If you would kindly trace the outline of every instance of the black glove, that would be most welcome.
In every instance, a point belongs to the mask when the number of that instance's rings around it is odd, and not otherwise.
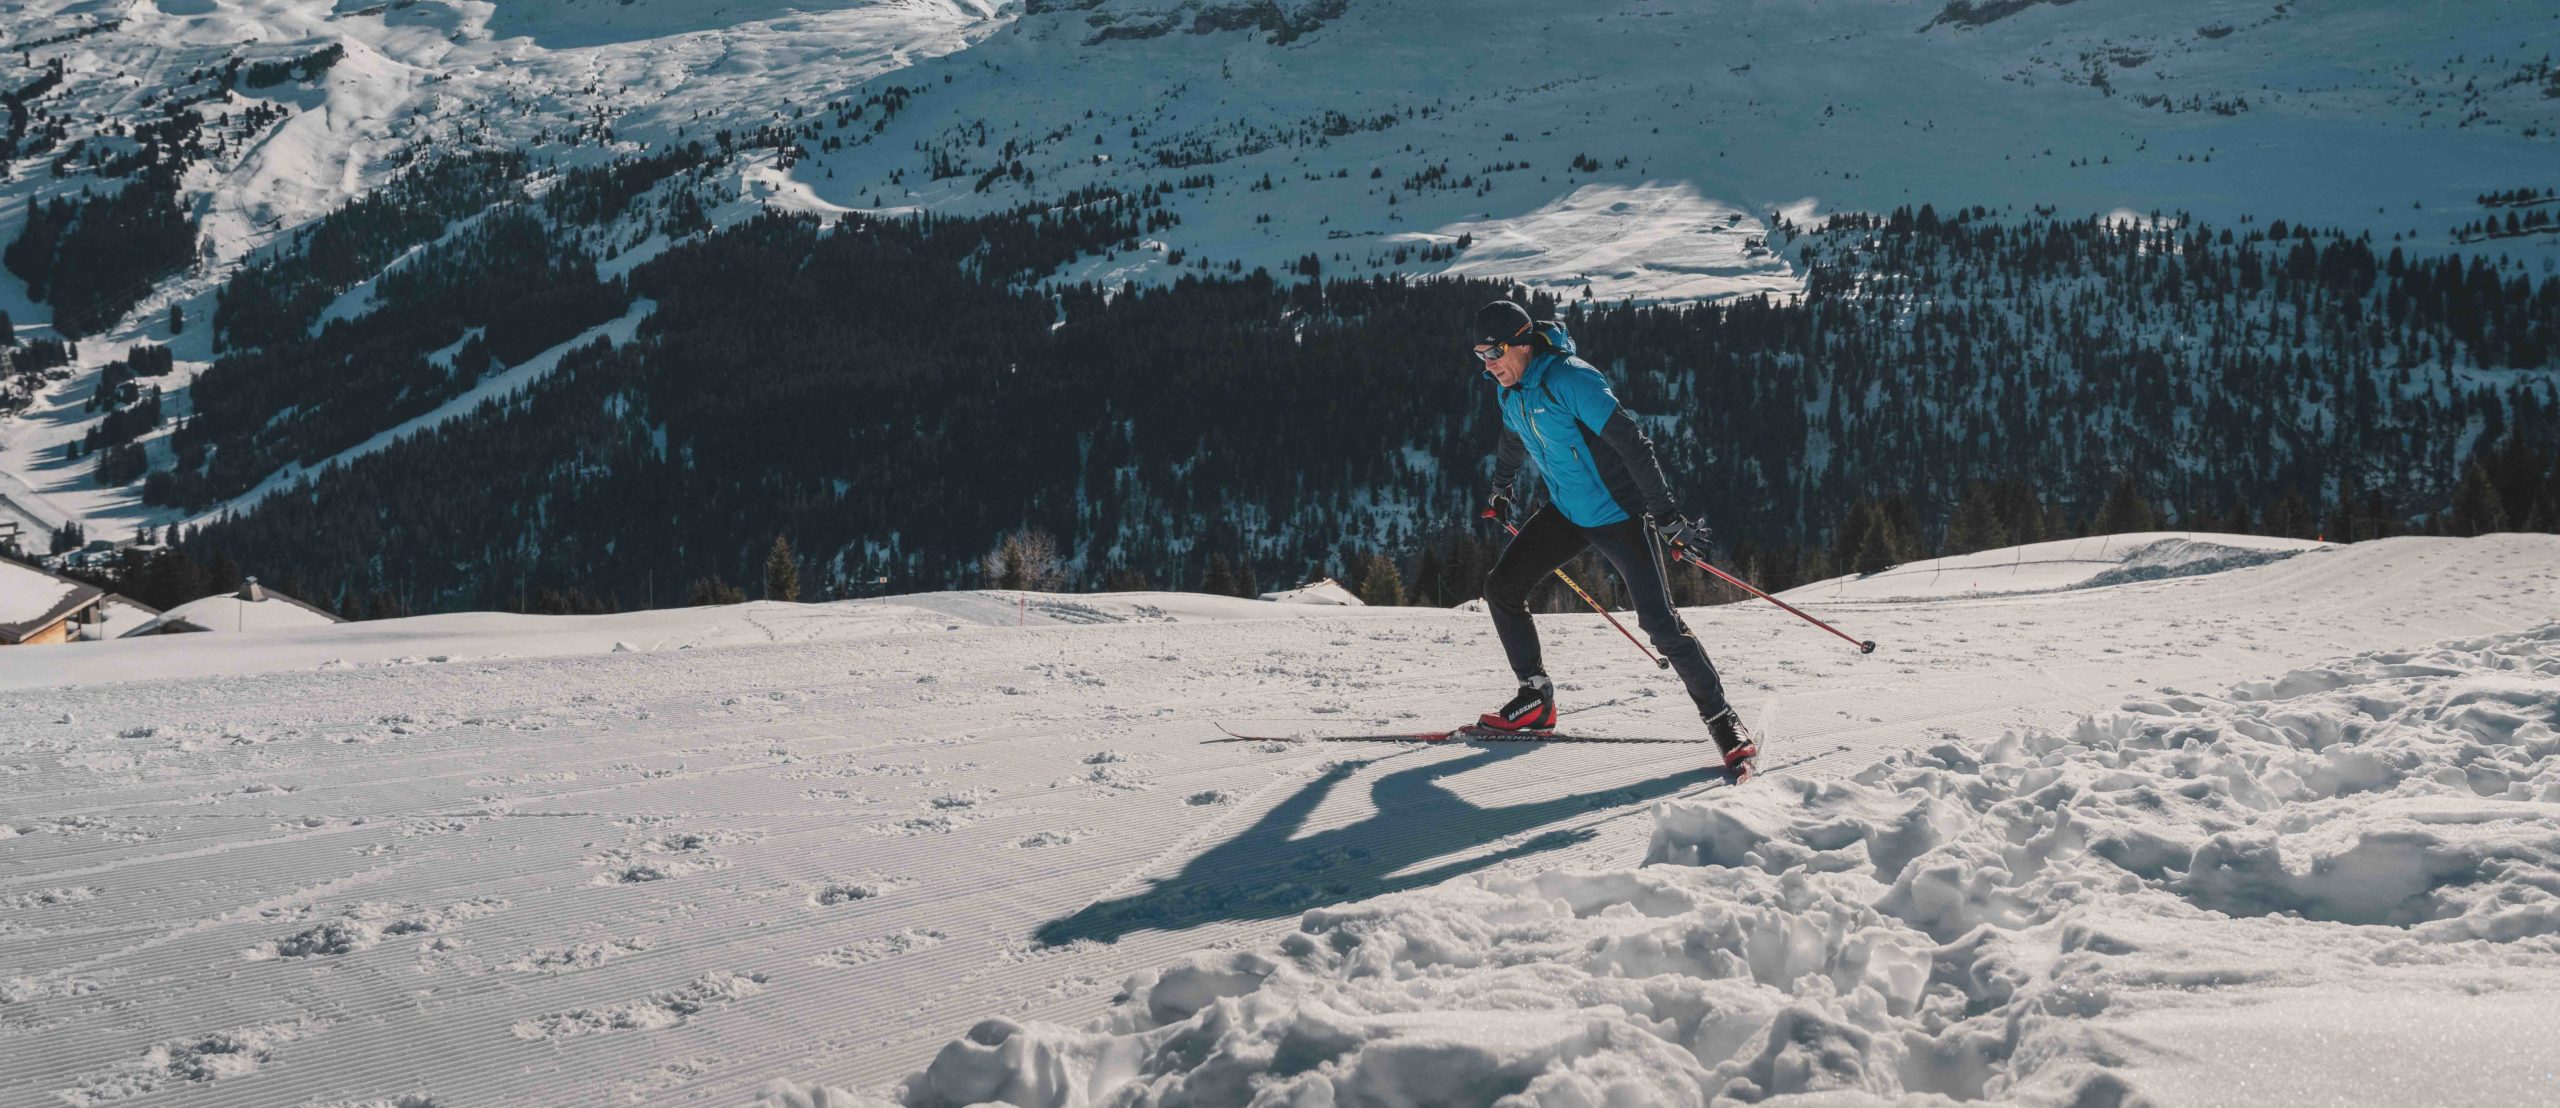
[[[1513,518],[1512,489],[1508,486],[1497,486],[1491,492],[1486,502],[1483,517],[1506,523]]]
[[[1710,529],[1698,522],[1674,515],[1651,522],[1657,537],[1676,550],[1693,552],[1703,559],[1708,557],[1712,549]]]

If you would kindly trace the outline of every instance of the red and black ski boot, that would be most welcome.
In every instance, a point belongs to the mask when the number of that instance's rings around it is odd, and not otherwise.
[[[1730,707],[1707,723],[1710,733],[1722,753],[1721,767],[1729,785],[1739,785],[1752,779],[1757,773],[1756,763],[1759,752],[1756,740],[1741,723],[1737,711]]]
[[[1524,680],[1517,695],[1497,712],[1481,715],[1478,726],[1486,729],[1504,732],[1552,729],[1557,721],[1553,686],[1547,677],[1540,675]]]

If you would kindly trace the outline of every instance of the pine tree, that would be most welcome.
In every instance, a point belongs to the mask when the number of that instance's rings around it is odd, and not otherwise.
[[[1382,553],[1369,556],[1359,587],[1359,597],[1364,604],[1372,606],[1403,606],[1405,597],[1403,582],[1392,558]]]
[[[174,337],[184,333],[186,322],[185,314],[182,304],[173,302],[169,305],[168,326],[170,334]]]
[[[686,602],[687,606],[710,606],[743,603],[745,599],[743,590],[728,584],[715,574],[697,579],[688,589]]]
[[[2294,538],[2310,538],[2315,521],[2312,509],[2299,490],[2289,490],[2268,512],[2265,521],[2265,532],[2279,537]]]
[[[1211,595],[1228,596],[1235,595],[1236,581],[1231,565],[1223,554],[1212,554],[1200,591]]]
[[[1899,544],[1889,519],[1878,515],[1865,529],[1852,566],[1853,571],[1863,576],[1881,572],[1898,564],[1894,550]]]
[[[1809,583],[1826,580],[1839,574],[1839,568],[1827,556],[1825,552],[1819,545],[1807,544],[1799,548],[1799,570],[1797,576],[1800,583]]]
[[[1841,522],[1834,529],[1830,557],[1832,564],[1854,572],[1867,572],[1854,568],[1861,564],[1861,553],[1869,544],[1869,532],[1874,525],[1874,518],[1870,503],[1862,498],[1853,503]]]
[[[1887,525],[1886,536],[1893,559],[1896,563],[1916,561],[1926,553],[1927,544],[1924,527],[1907,497],[1897,490],[1878,505],[1877,514]]]
[[[786,537],[776,534],[765,564],[765,599],[786,602],[797,602],[800,594],[799,572],[796,559]]]
[[[236,592],[241,586],[241,572],[227,554],[217,552],[205,571],[203,585],[207,596],[220,595]],[[400,614],[406,615],[405,607]],[[389,618],[379,616],[371,618]]]
[[[2543,533],[2560,533],[2560,467],[2555,467],[2553,474],[2544,483],[2523,529],[2530,532]]]
[[[1426,607],[1441,607],[1446,606],[1441,599],[1446,587],[1443,565],[1435,548],[1426,547],[1416,572],[1412,600],[1415,605]]]
[[[2049,515],[2040,496],[2022,479],[2013,479],[2001,484],[1993,496],[1999,508],[1999,519],[2009,545],[2031,544],[2055,537]]]
[[[2395,510],[2379,491],[2368,491],[2365,496],[2364,505],[2360,514],[2365,531],[2359,537],[2359,541],[2392,537],[2400,531],[2400,523]]]
[[[1992,490],[1978,482],[1970,485],[1950,521],[1945,546],[1946,553],[1956,555],[2009,546]]]
[[[1024,552],[1018,541],[1009,536],[1001,541],[985,566],[988,587],[1005,590],[1021,590],[1026,587],[1027,573]]]
[[[1251,557],[1239,557],[1237,564],[1237,584],[1235,595],[1247,599],[1258,599],[1261,593]]]
[[[2466,465],[2463,477],[2453,496],[2447,528],[2448,533],[2457,537],[2470,537],[2508,530],[2509,524],[2500,500],[2483,465],[2476,458]]]
[[[2326,513],[2316,531],[2315,538],[2334,543],[2348,543],[2356,541],[2354,536],[2366,528],[2359,516],[2358,501],[2353,497],[2342,497],[2335,502],[2326,505]]]
[[[2520,436],[2510,435],[2494,449],[2488,451],[2478,459],[2492,488],[2496,491],[2504,519],[2510,527],[2530,518],[2535,500],[2543,485],[2549,462],[2542,451]],[[2488,410],[2493,415],[2499,410],[2493,407]]]
[[[2257,523],[2246,501],[2235,495],[2226,512],[2210,529],[2229,534],[2248,535],[2257,533]]]
[[[1441,598],[1445,606],[1455,606],[1481,597],[1484,581],[1489,572],[1489,561],[1483,548],[1471,535],[1461,531],[1452,536],[1445,568],[1448,585]]]
[[[2121,475],[2110,491],[2095,520],[2095,532],[2108,535],[2123,534],[2157,530],[2157,518],[2154,509],[2143,495],[2133,474],[2128,472]]]

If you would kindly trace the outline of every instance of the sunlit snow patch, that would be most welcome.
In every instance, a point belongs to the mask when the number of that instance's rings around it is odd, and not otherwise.
[[[1802,294],[1803,280],[1767,243],[1769,229],[1750,212],[1704,197],[1691,185],[1648,182],[1637,186],[1590,184],[1526,215],[1451,225],[1429,235],[1399,236],[1389,242],[1454,243],[1461,236],[1472,236],[1472,245],[1447,267],[1447,274],[1506,279],[1572,296],[1587,286],[1597,299],[1685,300],[1768,294],[1780,297]]]
[[[1944,741],[1843,780],[1788,776],[1659,805],[1646,869],[1477,875],[1411,892],[1306,912],[1297,932],[1266,948],[1204,952],[1131,978],[1118,1004],[1082,1028],[989,1018],[949,1045],[903,1089],[907,1108],[974,1103],[1562,1104],[1885,1103],[1913,1097],[2042,1104],[2364,1102],[2375,1089],[2406,1089],[2434,1103],[2510,1103],[2544,1098],[2560,1026],[2526,1015],[2560,1002],[2560,624],[2406,652],[2376,652],[2215,695],[2162,692],[2063,729]],[[2409,1089],[2403,1035],[2465,1038],[2464,1065]],[[766,1103],[817,1104],[823,1089],[785,1084],[766,1089]]]

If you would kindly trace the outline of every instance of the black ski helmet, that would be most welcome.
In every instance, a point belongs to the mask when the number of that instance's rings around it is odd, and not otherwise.
[[[1532,329],[1532,320],[1527,310],[1517,303],[1506,299],[1487,303],[1476,313],[1470,345],[1490,345],[1519,342]]]

